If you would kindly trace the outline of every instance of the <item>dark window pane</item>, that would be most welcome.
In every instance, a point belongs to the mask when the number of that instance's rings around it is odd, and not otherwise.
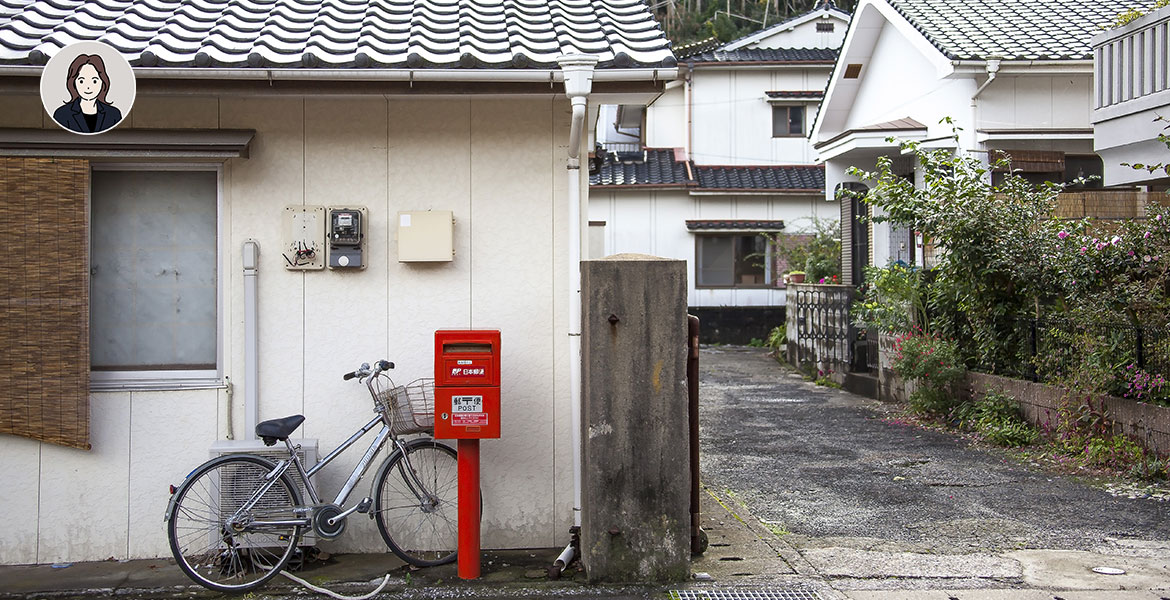
[[[698,249],[698,270],[697,285],[702,286],[731,286],[734,280],[735,250],[733,244],[734,238],[715,236],[700,236],[696,238]]]
[[[795,107],[789,107],[789,124],[788,133],[794,135],[803,135],[804,131],[804,107]]]

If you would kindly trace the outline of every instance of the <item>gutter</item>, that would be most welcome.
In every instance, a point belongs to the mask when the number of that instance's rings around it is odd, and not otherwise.
[[[564,72],[560,69],[519,70],[515,69],[372,69],[366,68],[338,69],[296,68],[212,68],[134,67],[133,71],[136,77],[146,79],[190,79],[288,81],[375,81],[418,82],[509,82],[523,83],[547,82],[551,85],[564,82]],[[593,80],[600,82],[646,81],[666,81],[675,79],[678,74],[678,67],[663,68],[599,69],[594,72]],[[43,66],[21,65],[0,66],[0,76],[41,76]]]

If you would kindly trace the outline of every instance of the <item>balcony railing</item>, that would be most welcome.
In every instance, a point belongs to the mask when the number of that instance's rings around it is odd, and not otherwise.
[[[1095,108],[1100,109],[1117,105],[1153,95],[1170,89],[1170,6],[1152,12],[1123,26],[1097,35],[1093,40],[1095,59]]]

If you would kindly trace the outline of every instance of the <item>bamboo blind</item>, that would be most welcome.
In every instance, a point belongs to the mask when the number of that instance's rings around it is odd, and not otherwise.
[[[89,167],[87,161],[36,158],[0,157],[0,224],[0,244],[4,257],[0,264],[0,345],[0,433],[8,433],[75,448],[89,449],[88,212]]]

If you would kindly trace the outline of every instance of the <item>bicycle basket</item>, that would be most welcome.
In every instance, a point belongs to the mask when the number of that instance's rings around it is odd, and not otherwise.
[[[377,397],[382,409],[383,419],[394,435],[403,435],[417,433],[432,433],[434,425],[434,380],[430,378],[421,378],[403,386],[399,386],[379,391]]]

